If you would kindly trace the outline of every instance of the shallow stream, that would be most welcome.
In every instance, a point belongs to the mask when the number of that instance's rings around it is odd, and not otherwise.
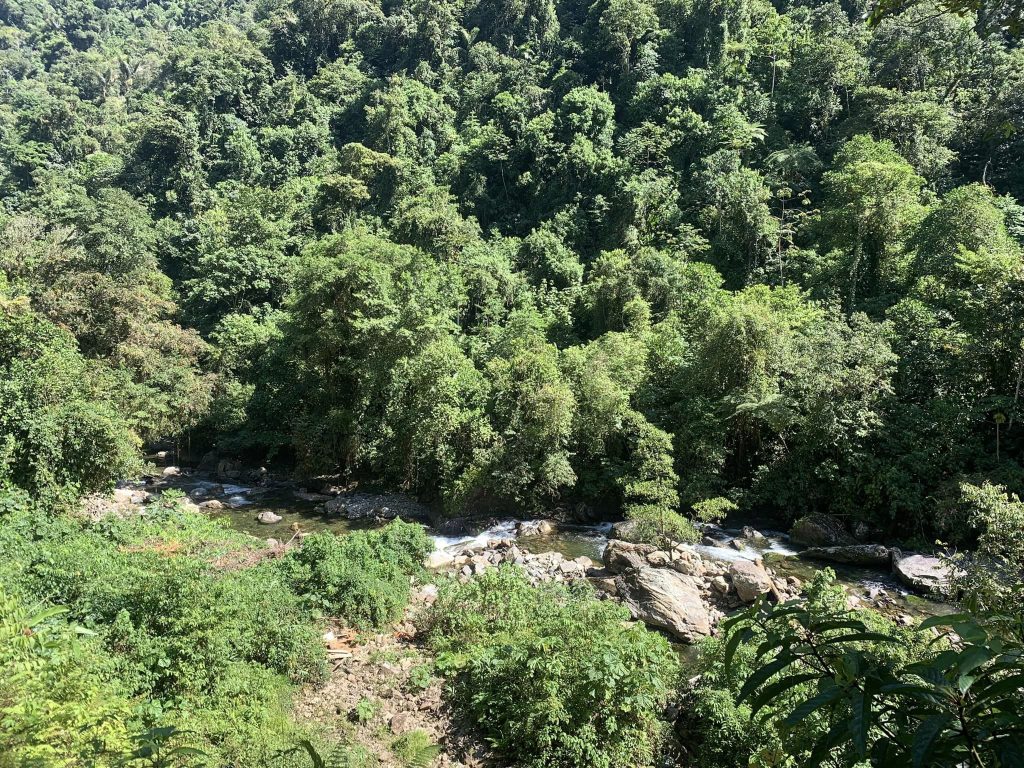
[[[762,558],[782,576],[795,576],[806,581],[824,567],[831,567],[853,598],[889,613],[918,617],[948,612],[951,608],[944,602],[910,593],[888,572],[877,569],[810,561],[798,557],[799,548],[792,546],[786,534],[763,529],[766,540],[761,545],[748,540],[740,551],[729,544],[741,531],[730,528],[713,528],[704,532],[717,543],[692,545],[693,550],[708,558],[727,561]],[[223,509],[211,511],[211,516],[225,519],[232,527],[260,538],[290,539],[298,529],[304,532],[327,530],[340,534],[374,525],[366,521],[351,521],[342,515],[324,513],[317,508],[323,501],[300,498],[291,486],[268,487],[223,484],[223,494],[216,497],[225,505]],[[523,537],[519,544],[533,552],[557,551],[569,559],[584,555],[598,563],[611,530],[611,523],[594,525],[560,526],[554,534]],[[478,532],[461,535],[445,535],[427,527],[437,549],[455,551],[496,539],[518,540],[516,519],[506,519]],[[213,488],[217,483],[195,477],[184,476],[167,483],[188,493],[197,488]],[[269,510],[283,519],[270,525],[257,522],[257,515]]]

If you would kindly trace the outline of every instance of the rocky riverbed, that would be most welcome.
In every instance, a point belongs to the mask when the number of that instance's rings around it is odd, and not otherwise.
[[[936,558],[860,541],[835,520],[820,514],[796,522],[791,535],[745,527],[736,531],[707,525],[699,542],[660,550],[627,543],[629,524],[580,525],[546,520],[441,521],[432,517],[430,508],[405,495],[354,492],[328,480],[302,486],[260,470],[230,469],[211,475],[166,466],[157,476],[116,489],[113,498],[90,501],[94,517],[112,504],[123,511],[143,505],[169,488],[181,491],[196,508],[227,521],[233,527],[265,540],[273,553],[316,529],[342,533],[399,518],[422,521],[432,534],[436,548],[427,565],[466,578],[506,561],[523,567],[533,581],[587,579],[603,596],[622,600],[639,619],[646,609],[648,622],[682,639],[698,637],[714,627],[722,616],[768,591],[777,600],[798,594],[801,583],[823,567],[832,567],[848,591],[851,605],[872,606],[903,622],[946,610],[945,604],[928,596],[942,592],[947,573]],[[628,573],[641,566],[661,572]]]

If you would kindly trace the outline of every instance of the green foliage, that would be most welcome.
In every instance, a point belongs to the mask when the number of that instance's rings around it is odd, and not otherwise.
[[[94,639],[76,633],[75,629],[57,618],[65,611],[54,607],[34,613],[5,589],[0,588],[0,758],[1,766],[70,766],[85,763],[98,766],[119,765],[118,758],[128,751],[131,731],[135,726],[135,716],[130,702],[96,666],[98,651]]]
[[[301,547],[289,552],[280,565],[281,572],[310,605],[357,626],[381,627],[399,618],[408,601],[409,577],[420,572],[422,561],[433,548],[421,525],[396,520],[381,529],[355,532],[342,537],[326,532],[312,534],[304,539]]]
[[[723,497],[717,497],[699,501],[693,505],[695,516],[700,520],[704,522],[720,522],[725,519],[730,512],[734,512],[739,507],[732,501]]]
[[[362,724],[368,723],[374,718],[378,711],[379,705],[367,698],[363,697],[356,704],[352,711],[352,714],[355,721]]]
[[[416,693],[426,690],[432,684],[434,677],[434,667],[430,664],[421,664],[412,667],[409,671],[407,686],[411,692]]]
[[[405,768],[426,768],[433,765],[441,751],[440,747],[431,741],[429,734],[420,730],[413,730],[398,737],[391,745],[391,751]]]
[[[209,564],[225,556],[245,554],[252,543],[172,501],[151,507],[152,515],[91,525],[29,505],[24,499],[5,495],[3,523],[0,527],[0,573],[8,590],[39,602],[63,604],[67,615],[86,635],[45,624],[40,630],[40,646],[3,645],[18,654],[15,665],[26,653],[37,671],[23,683],[34,686],[11,698],[26,710],[11,709],[13,748],[40,755],[41,764],[73,765],[109,742],[94,758],[97,765],[118,764],[116,759],[137,751],[138,765],[151,765],[158,755],[185,759],[187,747],[204,753],[188,755],[190,765],[219,765],[228,761],[261,764],[292,743],[302,731],[287,715],[289,682],[314,683],[324,678],[326,668],[319,629],[273,563],[246,570],[221,571]],[[12,623],[3,626],[22,627],[28,614],[14,603]]]
[[[138,439],[116,407],[108,383],[82,358],[69,334],[33,312],[24,299],[7,300],[0,295],[0,487],[16,486],[46,498],[111,488],[115,480],[138,467]]]
[[[875,614],[857,614],[815,595],[819,585],[807,600],[770,606],[763,602],[722,624],[726,633],[714,651],[718,678],[735,696],[736,706],[751,719],[748,729],[735,729],[736,715],[721,699],[721,691],[713,686],[696,694],[706,707],[720,707],[711,720],[721,732],[733,732],[736,745],[755,749],[756,760],[770,763],[784,755],[800,763],[853,766],[864,763],[923,766],[1001,765],[1020,749],[1014,724],[1021,702],[1019,682],[1024,657],[1019,641],[992,633],[969,617],[957,615],[929,618],[912,631],[898,632]],[[736,765],[720,744],[708,744],[708,765]],[[951,629],[937,637],[929,631],[933,626]]]
[[[991,614],[1017,624],[1024,620],[1024,516],[1024,505],[1016,495],[1007,494],[1004,488],[986,483],[979,487],[966,484],[961,486],[962,504],[966,511],[966,522],[979,532],[977,544],[973,551],[958,554],[951,559],[953,575],[951,587],[961,603],[973,613],[982,615]]]
[[[677,665],[665,640],[637,625],[627,625],[628,611],[612,603],[596,600],[588,588],[550,585],[532,588],[518,568],[493,568],[467,583],[444,586],[428,617],[428,643],[439,653],[438,668],[456,679],[456,702],[466,710],[496,748],[520,765],[643,766],[653,764],[661,728],[657,717],[676,675]]]

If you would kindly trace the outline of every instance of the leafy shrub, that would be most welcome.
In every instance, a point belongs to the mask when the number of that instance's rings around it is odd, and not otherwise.
[[[693,756],[693,764],[702,768],[744,768],[749,765],[785,765],[786,755],[808,755],[816,738],[827,730],[827,725],[819,715],[810,715],[795,728],[783,731],[778,725],[775,715],[795,707],[805,697],[812,696],[815,690],[813,678],[797,682],[789,688],[775,691],[759,717],[754,717],[750,701],[737,697],[745,684],[767,666],[770,660],[759,659],[756,652],[766,635],[743,620],[724,624],[722,636],[705,640],[700,647],[695,672],[699,673],[700,685],[687,693],[682,717],[677,725],[682,740]],[[871,611],[856,611],[850,617],[866,624],[876,636],[898,638],[900,642],[872,646],[876,658],[882,663],[893,665],[907,663],[920,657],[925,647],[912,631],[897,628],[885,617]],[[823,569],[807,585],[804,609],[813,621],[825,621],[834,616],[847,614],[845,591],[836,581],[831,569]]]
[[[377,713],[378,709],[378,705],[370,699],[363,697],[356,704],[353,709],[351,714],[353,719],[357,722],[363,724],[367,723],[372,720]]]
[[[433,680],[433,666],[430,664],[421,664],[410,669],[407,684],[409,690],[415,693],[424,691],[430,686]]]
[[[73,630],[57,618],[63,611],[51,608],[34,614],[0,586],[0,767],[29,766],[70,766],[86,764],[99,767],[115,765],[117,757],[127,752],[134,719],[130,704],[99,672],[95,644],[88,638],[79,638]]]
[[[430,735],[421,730],[413,730],[398,737],[392,742],[391,751],[405,768],[427,768],[435,762],[441,751],[440,747],[431,740]]]
[[[1005,488],[985,483],[979,487],[965,484],[961,487],[962,505],[966,508],[970,522],[979,533],[976,549],[970,553],[961,553],[954,558],[952,585],[964,606],[973,612],[987,612],[1014,617],[1018,624],[1024,619],[1024,505],[1016,494],[1007,494]]]
[[[772,606],[763,602],[722,624],[725,634],[713,663],[720,680],[728,680],[737,707],[748,712],[752,739],[741,733],[733,743],[734,755],[720,743],[710,745],[712,756],[726,758],[701,762],[705,765],[792,764],[815,766],[895,765],[953,767],[1019,764],[1022,745],[1019,733],[1019,714],[1024,703],[1020,682],[1024,677],[1024,648],[1016,637],[998,637],[964,615],[939,616],[922,622],[916,631],[898,629],[877,614],[829,605],[813,598]],[[721,700],[722,689],[706,687],[703,701]],[[940,626],[954,630],[937,638],[928,629]],[[723,706],[725,715],[716,724],[726,727],[734,716]]]
[[[272,563],[245,570],[220,572],[189,551],[200,530],[210,535],[209,549],[215,551],[238,546],[237,536],[180,507],[162,510],[154,506],[152,517],[134,517],[95,525],[27,507],[23,496],[0,493],[0,508],[6,509],[0,531],[0,576],[8,588],[35,601],[66,602],[71,619],[95,634],[72,659],[93,676],[91,684],[112,707],[120,695],[146,702],[133,717],[133,734],[175,725],[180,732],[172,747],[198,746],[205,754],[192,762],[203,766],[270,764],[276,754],[295,744],[304,733],[289,717],[290,682],[316,682],[325,674],[326,666],[318,626]],[[77,687],[73,701],[102,715],[107,710],[61,666],[62,679]],[[55,737],[52,764],[71,759],[71,747]],[[302,756],[295,756],[279,765],[302,765]],[[169,545],[180,536],[185,543],[179,550]],[[60,716],[75,724],[74,709]],[[29,699],[43,705],[46,697],[33,695]]]
[[[439,653],[438,670],[455,675],[456,702],[467,710],[492,743],[519,766],[639,766],[652,764],[657,749],[661,724],[657,716],[669,693],[678,667],[666,640],[638,625],[628,625],[629,613],[619,605],[595,599],[587,586],[568,587],[554,584],[533,588],[519,569],[507,566],[490,570],[465,584],[450,583],[441,591],[427,620],[429,644]]]
[[[110,393],[81,355],[71,335],[31,311],[26,300],[7,300],[0,294],[0,487],[15,485],[47,499],[107,488],[118,478],[138,467],[137,453],[139,441],[115,407]]]
[[[419,571],[423,560],[433,547],[421,526],[396,520],[381,529],[355,532],[342,537],[326,532],[313,534],[304,539],[301,547],[290,552],[281,563],[281,571],[298,592],[305,596],[310,605],[344,619],[354,625],[379,627],[398,618],[408,601],[409,577]]]
[[[726,497],[716,497],[696,502],[693,506],[696,518],[704,522],[719,522],[727,517],[729,513],[737,510],[739,506]]]

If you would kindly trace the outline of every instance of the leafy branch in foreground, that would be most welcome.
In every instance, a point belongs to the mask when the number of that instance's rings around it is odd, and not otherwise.
[[[930,633],[924,658],[904,664],[892,663],[879,649],[898,642],[893,635],[872,631],[850,611],[834,611],[824,615],[809,611],[801,600],[773,606],[763,602],[722,624],[729,636],[725,652],[726,668],[731,668],[739,646],[756,643],[754,670],[738,690],[738,703],[748,703],[753,717],[773,718],[784,742],[813,715],[822,724],[804,763],[812,768],[823,764],[844,766],[868,759],[873,766],[940,766],[1007,767],[1024,765],[1024,653],[1019,636],[996,636],[966,614],[934,617],[919,624],[919,633],[942,627],[940,634]],[[781,695],[802,687],[810,694],[787,712],[771,708]]]

